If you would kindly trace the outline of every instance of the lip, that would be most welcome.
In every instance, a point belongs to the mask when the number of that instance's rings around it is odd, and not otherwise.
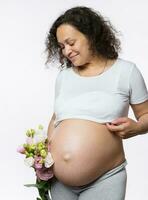
[[[72,60],[78,55],[74,55],[76,56],[69,57],[70,60]]]

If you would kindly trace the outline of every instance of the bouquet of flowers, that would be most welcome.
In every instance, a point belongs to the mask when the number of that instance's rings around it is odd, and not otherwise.
[[[41,197],[36,199],[39,200],[51,200],[49,196],[48,192],[50,189],[50,181],[53,176],[54,176],[53,172],[52,167],[54,163],[53,159],[50,152],[50,147],[48,143],[47,136],[47,135],[42,125],[40,125],[36,128],[38,129],[31,129],[27,130],[26,135],[27,136],[26,141],[23,145],[19,146],[17,150],[18,152],[25,155],[25,159],[24,161],[27,166],[31,167],[35,170],[36,176],[36,183],[34,184],[27,184],[24,186],[31,187],[36,187],[38,190],[40,196]]]

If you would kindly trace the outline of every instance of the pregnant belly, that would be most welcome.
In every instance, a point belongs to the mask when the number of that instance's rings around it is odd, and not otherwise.
[[[89,183],[110,169],[111,169],[122,162],[125,159],[124,156],[123,148],[121,139],[114,134],[108,131],[105,125],[94,122],[87,120],[71,119],[67,119],[69,120],[64,120],[54,129],[51,142],[51,153],[55,162],[53,166],[53,170],[55,175],[59,180],[68,185],[77,186],[84,185]]]

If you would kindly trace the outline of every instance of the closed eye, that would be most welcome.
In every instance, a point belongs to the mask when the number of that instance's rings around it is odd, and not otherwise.
[[[64,46],[58,45],[60,46],[58,47],[62,50],[66,47]],[[74,43],[70,43],[72,44],[69,44],[69,46],[74,46]]]
[[[75,42],[73,41],[69,42],[71,41],[67,42],[67,45],[73,46]],[[59,43],[59,47],[60,49],[64,49],[66,47],[61,43]]]
[[[72,43],[68,45],[72,46],[75,45],[73,44],[75,43]]]

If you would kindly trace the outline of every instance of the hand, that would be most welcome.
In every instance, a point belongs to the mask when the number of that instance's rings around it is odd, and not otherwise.
[[[112,132],[118,136],[123,139],[125,139],[138,135],[139,129],[138,123],[135,121],[127,117],[120,117],[122,118],[118,118],[110,123],[106,123],[107,128]]]

